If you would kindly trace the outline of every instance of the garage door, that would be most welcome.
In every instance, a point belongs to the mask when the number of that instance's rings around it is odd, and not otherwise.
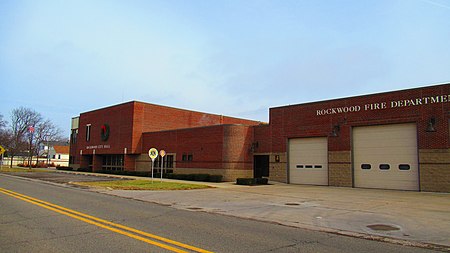
[[[328,151],[327,138],[297,138],[295,139],[289,139],[289,182],[295,184],[328,185]]]
[[[417,132],[415,124],[397,124],[393,125],[385,125],[353,128],[353,145],[354,167],[354,179],[355,187],[391,189],[412,190],[419,190],[418,160],[417,149]]]

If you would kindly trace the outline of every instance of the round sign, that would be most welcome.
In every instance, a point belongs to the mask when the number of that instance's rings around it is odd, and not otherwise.
[[[165,150],[160,150],[159,154],[160,154],[161,157],[164,157],[166,154]]]
[[[152,160],[156,159],[158,155],[158,152],[156,148],[151,148],[148,152],[149,156]]]

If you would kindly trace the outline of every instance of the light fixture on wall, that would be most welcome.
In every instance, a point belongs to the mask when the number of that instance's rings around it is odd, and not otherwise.
[[[338,124],[336,125],[334,125],[332,131],[330,135],[333,137],[335,137],[339,136],[340,129],[340,125]]]
[[[250,151],[252,153],[254,153],[256,149],[257,147],[258,149],[259,143],[258,142],[254,142],[251,144]]]
[[[435,128],[436,120],[433,116],[432,118],[430,118],[427,124],[427,126],[426,131],[429,132],[435,132],[436,130]]]

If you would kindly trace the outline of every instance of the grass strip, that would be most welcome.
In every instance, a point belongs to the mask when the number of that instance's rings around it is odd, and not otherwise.
[[[210,186],[198,184],[192,184],[169,182],[162,182],[154,180],[153,184],[151,180],[118,180],[116,181],[107,181],[85,182],[73,182],[73,184],[92,187],[108,188],[112,189],[125,190],[184,190],[200,189],[211,188]]]
[[[8,168],[10,167],[3,166],[2,170],[1,168],[0,171],[1,172],[40,172],[44,170],[39,170],[26,168],[18,167]]]

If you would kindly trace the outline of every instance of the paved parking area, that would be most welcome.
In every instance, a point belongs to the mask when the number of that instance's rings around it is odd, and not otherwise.
[[[45,172],[9,172],[5,174],[28,178],[41,180],[49,182],[64,184],[71,182],[79,182],[100,181],[123,180],[122,178],[118,177],[109,177],[98,175],[89,175],[83,174],[67,173]]]

